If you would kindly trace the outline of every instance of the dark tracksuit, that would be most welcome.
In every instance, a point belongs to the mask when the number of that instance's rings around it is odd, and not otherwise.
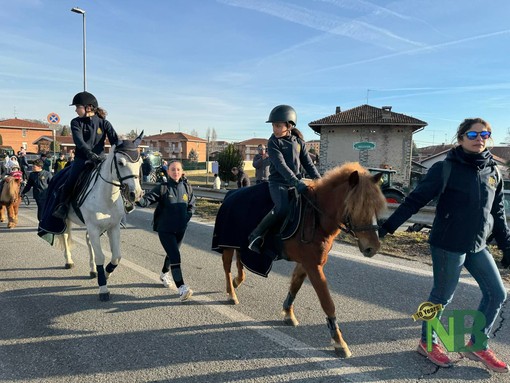
[[[288,189],[296,184],[304,176],[301,172],[301,166],[312,179],[321,178],[309,155],[303,140],[294,135],[278,138],[273,133],[268,142],[268,151],[270,162],[269,188],[272,200],[275,205],[274,212],[281,223],[285,219],[288,211],[289,205]]]
[[[184,284],[180,265],[181,261],[181,257],[179,249],[181,244],[189,221],[194,213],[195,207],[195,198],[191,186],[185,181],[182,178],[177,182],[170,178],[168,182],[156,186],[148,193],[144,195],[140,201],[136,203],[138,206],[145,207],[155,203],[159,203],[154,213],[153,230],[157,232],[162,245],[166,253],[162,272],[165,273],[171,270],[172,276],[177,288]]]
[[[95,115],[91,117],[80,117],[74,118],[71,122],[71,129],[73,140],[76,146],[75,153],[75,158],[71,165],[68,177],[60,192],[60,200],[62,201],[66,196],[70,196],[77,181],[80,175],[83,171],[87,160],[87,155],[90,151],[100,155],[104,152],[104,143],[107,136],[111,145],[116,145],[118,141],[117,135],[111,124],[106,120]]]
[[[22,191],[22,194],[25,194],[30,191],[31,188],[33,188],[33,196],[36,202],[37,206],[37,215],[39,222],[41,219],[42,211],[44,210],[44,206],[46,199],[47,195],[46,191],[49,183],[52,177],[52,173],[45,170],[39,171],[32,171],[30,174],[26,185]]]

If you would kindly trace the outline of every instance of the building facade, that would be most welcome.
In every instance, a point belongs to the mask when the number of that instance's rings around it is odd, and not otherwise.
[[[186,160],[190,159],[190,154],[192,150],[197,154],[198,162],[205,162],[207,155],[207,141],[204,139],[179,132],[168,132],[155,135],[143,137],[141,144],[146,145],[150,151],[159,151],[164,159],[170,159]]]
[[[428,124],[418,119],[398,113],[392,112],[392,106],[374,107],[366,104],[343,112],[338,106],[334,114],[309,123],[310,127],[321,136],[320,145],[319,169],[321,173],[329,169],[347,162],[358,162],[365,167],[390,168],[397,171],[394,177],[394,182],[405,187],[409,186],[411,174],[412,139],[413,133],[423,129]]]
[[[43,135],[52,136],[54,131],[45,124],[14,118],[0,121],[0,134],[2,138],[2,145],[12,146],[16,154],[22,146],[27,152],[39,153],[38,145],[33,142]]]

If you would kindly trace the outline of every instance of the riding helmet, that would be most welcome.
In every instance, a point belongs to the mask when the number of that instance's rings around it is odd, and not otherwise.
[[[281,122],[289,122],[295,127],[297,123],[297,116],[296,112],[292,106],[286,105],[279,105],[274,108],[270,113],[269,117],[266,123]]]
[[[91,105],[97,108],[98,106],[98,102],[95,96],[88,92],[84,91],[79,93],[78,93],[73,97],[72,104],[70,104],[70,106],[77,105],[82,105],[84,106]]]

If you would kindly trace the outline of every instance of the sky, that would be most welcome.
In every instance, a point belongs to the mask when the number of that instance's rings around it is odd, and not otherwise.
[[[298,126],[307,141],[319,139],[307,123],[334,114],[338,105],[344,111],[367,103],[375,107],[392,106],[392,111],[414,117],[429,123],[425,129],[413,136],[418,147],[452,142],[457,126],[466,117],[482,117],[492,124],[495,145],[507,140],[510,123],[510,0],[403,0],[399,1],[373,0],[94,0],[0,0],[0,119],[14,118],[46,120],[48,113],[57,113],[67,126],[76,115],[70,103],[74,95],[83,90],[83,16],[72,12],[70,8],[79,7],[86,11],[86,68],[87,90],[95,95],[118,133],[144,130],[146,136],[163,132],[195,132],[204,139],[208,130],[215,130],[218,140],[236,141],[271,136],[271,125],[265,123],[272,108],[281,104],[291,105],[297,110]]]

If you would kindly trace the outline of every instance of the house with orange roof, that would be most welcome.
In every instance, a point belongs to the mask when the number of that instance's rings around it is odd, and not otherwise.
[[[207,140],[184,133],[180,132],[167,132],[156,135],[146,136],[142,139],[141,145],[147,145],[149,151],[159,151],[164,159],[171,159],[186,160],[190,158],[190,154],[193,149],[198,156],[198,162],[205,162],[207,154]]]
[[[21,147],[25,148],[27,152],[39,152],[39,147],[33,142],[43,135],[53,136],[53,130],[46,124],[21,119],[15,118],[0,121],[0,135],[2,139],[2,145],[11,145],[15,152],[19,151]]]

